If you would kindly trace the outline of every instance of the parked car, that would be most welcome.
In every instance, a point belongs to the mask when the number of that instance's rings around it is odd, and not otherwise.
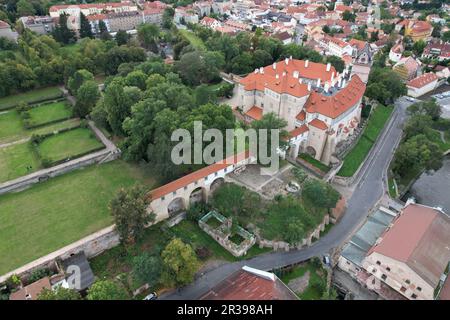
[[[415,99],[411,97],[407,97],[406,100],[410,102],[415,102]]]
[[[143,300],[155,300],[159,297],[158,296],[156,292],[152,292],[154,293],[151,293],[144,298]]]
[[[331,264],[330,256],[328,254],[324,254],[326,255],[323,255],[322,260],[325,265],[330,266]]]

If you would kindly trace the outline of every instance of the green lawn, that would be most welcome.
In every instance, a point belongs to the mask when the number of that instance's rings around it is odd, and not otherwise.
[[[395,198],[397,197],[397,193],[394,180],[391,176],[388,180],[388,185],[389,191],[388,189],[391,198]]]
[[[8,181],[25,175],[33,172],[40,168],[40,162],[29,143],[27,142],[24,143],[12,145],[8,147],[0,148],[0,183]],[[31,167],[30,170],[26,168]]]
[[[139,168],[117,159],[116,161],[72,172],[33,186],[31,188],[18,193],[12,193],[0,196],[0,274],[3,274],[73,242],[111,224],[112,220],[108,208],[108,203],[119,188],[130,186],[138,182],[143,183],[150,188],[154,186],[154,179]]]
[[[300,158],[306,161],[315,167],[322,171],[326,173],[330,170],[330,167],[317,160],[308,154],[304,153],[302,154],[300,154],[299,157]]]
[[[20,116],[17,111],[13,110],[8,112],[2,113],[0,115],[0,143],[4,139],[9,138],[13,138],[19,136],[24,130],[22,121]]]
[[[32,108],[28,111],[27,111],[30,117],[29,121],[31,126],[35,127],[36,126],[40,126],[44,124],[52,122],[56,122],[60,120],[66,120],[72,116],[72,110],[65,100],[48,104],[47,104]]]
[[[0,98],[0,110],[5,110],[17,106],[19,103],[24,102],[29,104],[41,101],[54,99],[58,98],[62,96],[62,91],[57,87],[50,87],[46,88],[38,89],[31,91],[15,95]]]
[[[380,105],[374,110],[370,116],[369,121],[359,141],[345,157],[343,166],[338,173],[339,176],[348,177],[353,176],[363,162],[386,123],[393,110],[393,107],[385,107]]]
[[[188,30],[179,29],[179,31],[195,48],[201,50],[206,50],[206,47],[202,40],[196,35],[192,32]]]
[[[104,145],[96,139],[94,134],[89,128],[79,128],[71,130],[59,134],[53,135],[43,140],[38,147],[39,153],[43,159],[47,159],[54,162],[73,157],[102,147]]]

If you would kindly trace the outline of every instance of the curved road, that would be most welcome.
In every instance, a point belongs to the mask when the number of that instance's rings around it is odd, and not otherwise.
[[[245,265],[263,270],[270,270],[301,262],[315,256],[320,256],[343,244],[358,226],[364,221],[372,207],[378,202],[385,192],[385,176],[394,151],[401,138],[403,125],[406,115],[406,107],[412,104],[403,97],[398,99],[391,120],[382,133],[354,184],[354,191],[347,203],[347,209],[342,219],[324,236],[307,248],[288,252],[273,252],[261,255],[254,258],[233,263],[228,263],[218,267],[204,274],[193,283],[177,291],[161,296],[161,299],[177,299],[192,300],[198,298],[225,278]]]

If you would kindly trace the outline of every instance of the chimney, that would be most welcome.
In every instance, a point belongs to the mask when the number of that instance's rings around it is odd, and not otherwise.
[[[311,89],[311,83],[308,83],[308,90],[310,93]]]
[[[341,88],[342,83],[342,79],[343,78],[339,77],[338,82],[338,87]]]
[[[331,63],[327,63],[326,67],[326,71],[329,72],[331,68]]]
[[[342,88],[344,88],[346,84],[346,80],[344,79],[343,78],[342,84]]]
[[[331,77],[331,82],[334,82],[335,73],[333,71]]]
[[[279,75],[277,73],[276,75],[276,79],[279,79]]]
[[[255,69],[254,72],[256,75],[258,73],[259,69]]]
[[[274,62],[273,65],[273,69],[276,70],[276,62]]]
[[[298,81],[301,85],[303,82],[302,77],[301,79],[300,77]]]
[[[298,71],[294,71],[293,73],[293,77],[297,79],[299,78],[299,72]]]
[[[264,74],[264,69],[262,66],[259,70],[260,74]]]
[[[329,89],[329,84],[327,81],[324,86],[324,90],[327,94]]]
[[[305,68],[307,68],[309,64],[309,60],[306,60],[305,63]]]
[[[321,81],[320,77],[317,81],[317,87],[320,87]]]
[[[289,59],[287,58],[285,58],[285,64],[288,65]]]

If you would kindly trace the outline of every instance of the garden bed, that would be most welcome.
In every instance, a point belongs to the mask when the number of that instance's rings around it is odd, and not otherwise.
[[[13,108],[21,103],[31,104],[59,98],[63,96],[62,91],[57,87],[50,87],[48,88],[44,88],[31,91],[1,98],[0,99],[0,110],[4,110]]]
[[[34,128],[50,124],[59,122],[70,119],[72,116],[72,110],[66,101],[57,101],[33,107],[28,110],[23,112],[22,115],[25,125],[29,128]]]

